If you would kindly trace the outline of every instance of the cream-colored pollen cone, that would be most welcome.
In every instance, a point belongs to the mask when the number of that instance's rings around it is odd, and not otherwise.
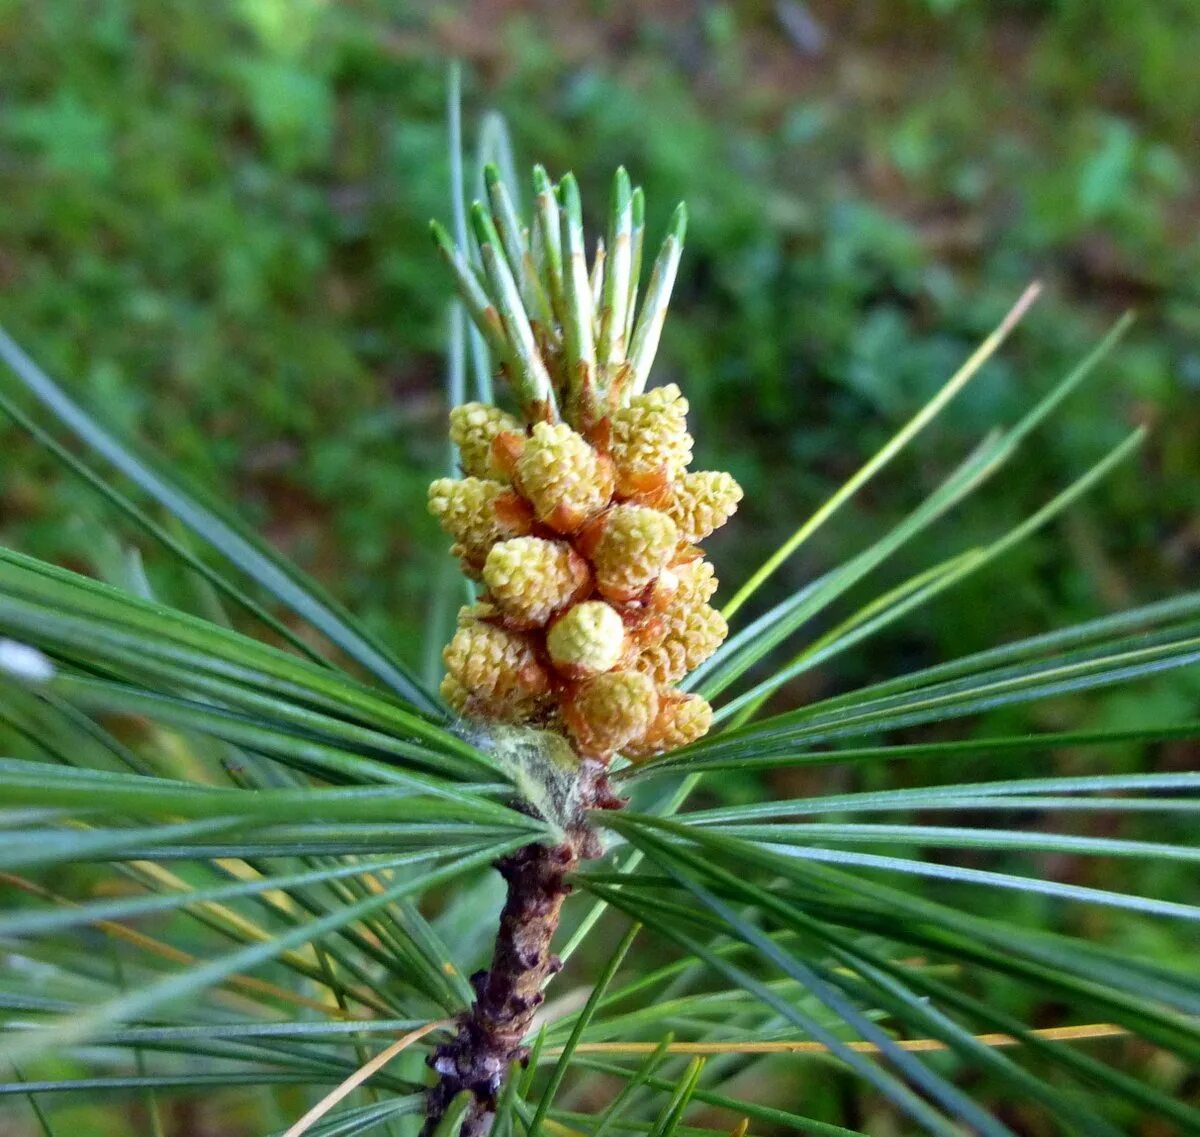
[[[675,523],[664,513],[643,506],[619,504],[610,509],[603,519],[603,527],[593,557],[597,582],[602,593],[614,600],[625,601],[632,599],[656,579],[667,565],[678,543],[678,532]]]
[[[587,579],[587,566],[565,542],[533,537],[522,537],[500,542],[491,548],[483,567],[483,579],[495,603],[505,612],[529,625],[541,625],[556,611],[566,605]]]
[[[658,694],[653,680],[643,674],[627,671],[615,671],[600,675],[581,683],[563,709],[564,719],[579,752],[586,756],[605,760],[628,743],[639,740],[655,721],[659,708]]]
[[[619,614],[607,603],[592,600],[576,604],[552,625],[547,635],[547,648],[552,662],[559,671],[571,678],[582,678],[609,671],[620,661],[626,647],[624,624]]]
[[[577,530],[589,516],[602,509],[611,495],[612,485],[596,452],[579,434],[563,423],[555,424],[537,423],[517,459],[516,468],[523,495],[529,500],[539,520],[558,533],[571,533]]]
[[[482,478],[502,478],[503,474],[497,467],[492,455],[492,443],[499,434],[507,432],[523,432],[523,424],[513,416],[493,406],[477,402],[473,402],[453,408],[450,413],[450,437],[459,452],[462,469],[466,474]]]

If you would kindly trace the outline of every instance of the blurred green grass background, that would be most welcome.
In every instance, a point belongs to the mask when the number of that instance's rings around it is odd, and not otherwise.
[[[592,222],[602,217],[612,168],[622,162],[647,189],[651,239],[681,197],[691,209],[689,240],[657,370],[690,396],[700,465],[729,467],[747,488],[746,504],[713,551],[727,583],[746,574],[943,382],[1034,277],[1048,293],[1002,353],[919,443],[778,577],[774,597],[828,568],[912,507],[996,422],[1012,422],[1132,306],[1139,321],[1090,386],[1072,398],[1022,459],[878,578],[868,595],[1025,517],[1138,421],[1153,428],[1147,448],[1060,523],[919,616],[782,695],[788,703],[1194,585],[1200,565],[1200,200],[1194,124],[1200,119],[1200,6],[1187,0],[899,0],[725,3],[479,0],[464,5],[307,0],[0,0],[0,322],[107,422],[167,456],[189,478],[228,501],[414,659],[431,580],[451,566],[423,498],[444,453],[442,380],[450,287],[427,236],[427,219],[450,214],[445,109],[447,60],[463,59],[468,143],[486,111],[506,116],[519,163],[578,173]],[[122,530],[87,491],[6,426],[0,486],[0,539],[23,550],[91,572],[116,572]],[[1184,671],[1153,685],[1001,714],[980,728],[1107,726],[1196,715],[1200,679]],[[1194,746],[1108,754],[1108,767],[1195,767]],[[1186,941],[1167,932],[1146,950],[1181,959]],[[1180,868],[1162,868],[1162,894],[1178,894]],[[1072,862],[1061,874],[1086,884],[1090,869]],[[147,550],[151,580],[165,571]]]

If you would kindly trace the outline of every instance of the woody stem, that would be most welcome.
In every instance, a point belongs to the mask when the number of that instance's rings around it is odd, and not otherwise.
[[[477,999],[460,1017],[456,1034],[436,1049],[427,1061],[440,1077],[428,1094],[426,1123],[421,1137],[431,1137],[451,1102],[465,1090],[472,1095],[471,1107],[459,1137],[486,1137],[490,1130],[503,1080],[512,1063],[525,1060],[529,1051],[523,1042],[544,999],[543,988],[563,964],[549,949],[560,920],[562,903],[573,888],[566,878],[581,859],[593,859],[602,855],[602,845],[585,820],[588,809],[621,809],[627,801],[612,794],[603,765],[583,760],[579,775],[583,789],[578,820],[560,845],[526,844],[495,863],[507,884],[507,897],[501,913],[490,967],[471,976]]]
[[[527,1057],[524,1039],[544,998],[542,989],[548,977],[561,968],[561,962],[548,949],[559,922],[562,904],[571,887],[564,878],[579,860],[574,844],[569,842],[554,846],[534,844],[522,847],[495,863],[508,886],[490,968],[471,977],[477,1001],[460,1019],[457,1033],[433,1053],[428,1062],[441,1077],[429,1095],[424,1135],[431,1135],[452,1100],[466,1089],[474,1098],[460,1137],[481,1137],[488,1132],[508,1066]]]

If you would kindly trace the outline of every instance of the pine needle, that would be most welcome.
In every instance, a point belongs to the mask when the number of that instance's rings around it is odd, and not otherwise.
[[[454,1020],[443,1019],[428,1023],[406,1034],[358,1069],[317,1103],[284,1133],[282,1137],[300,1137],[342,1100],[394,1058],[411,1045],[434,1030],[452,1025]]]
[[[186,967],[199,963],[199,957],[116,921],[100,919],[88,921],[90,925],[112,938],[124,941],[152,955]],[[306,997],[288,989],[253,976],[234,973],[224,978],[222,985],[311,1009],[333,1018],[352,1018],[333,1005]],[[30,894],[65,907],[78,908],[82,905],[18,876],[0,872],[0,882],[20,889]],[[233,1006],[245,1009],[240,1000]]]
[[[829,1048],[821,1043],[809,1040],[781,1040],[759,1042],[669,1043],[664,1052],[671,1055],[689,1055],[774,1054],[783,1053],[816,1054],[829,1053]],[[1111,1022],[1031,1030],[1028,1035],[1047,1041],[1077,1041],[1126,1036],[1131,1032]],[[636,1055],[654,1053],[660,1045],[653,1042],[582,1043],[575,1047],[575,1054],[621,1054]],[[895,1040],[895,1047],[908,1052],[937,1052],[951,1049],[944,1041],[932,1038]],[[1004,1047],[1023,1045],[1023,1039],[999,1032],[975,1035],[975,1040],[987,1046]],[[849,1049],[861,1053],[878,1054],[882,1049],[875,1044],[863,1041],[851,1041],[846,1044]],[[547,1049],[544,1053],[547,1058],[561,1054],[563,1047]]]
[[[1041,283],[1035,282],[1028,286],[999,324],[928,403],[902,427],[898,433],[827,500],[747,581],[721,611],[728,620],[756,592],[759,587],[784,561],[869,480],[905,447],[980,370],[995,353],[1041,293]]]

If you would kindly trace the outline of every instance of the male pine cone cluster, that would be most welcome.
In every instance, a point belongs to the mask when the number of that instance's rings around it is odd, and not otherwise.
[[[686,427],[687,402],[673,384],[632,396],[586,438],[565,423],[538,422],[530,428],[499,408],[473,402],[451,411],[451,432],[465,477],[437,479],[430,487],[429,508],[449,535],[465,573],[482,584],[480,600],[460,611],[458,629],[444,652],[447,673],[441,694],[463,716],[498,722],[535,724],[566,733],[581,756],[607,762],[616,752],[636,761],[688,744],[708,732],[713,710],[701,696],[679,691],[675,685],[714,652],[728,633],[725,621],[709,603],[718,582],[698,545],[734,513],[742,491],[727,473],[687,472],[693,445]]]

